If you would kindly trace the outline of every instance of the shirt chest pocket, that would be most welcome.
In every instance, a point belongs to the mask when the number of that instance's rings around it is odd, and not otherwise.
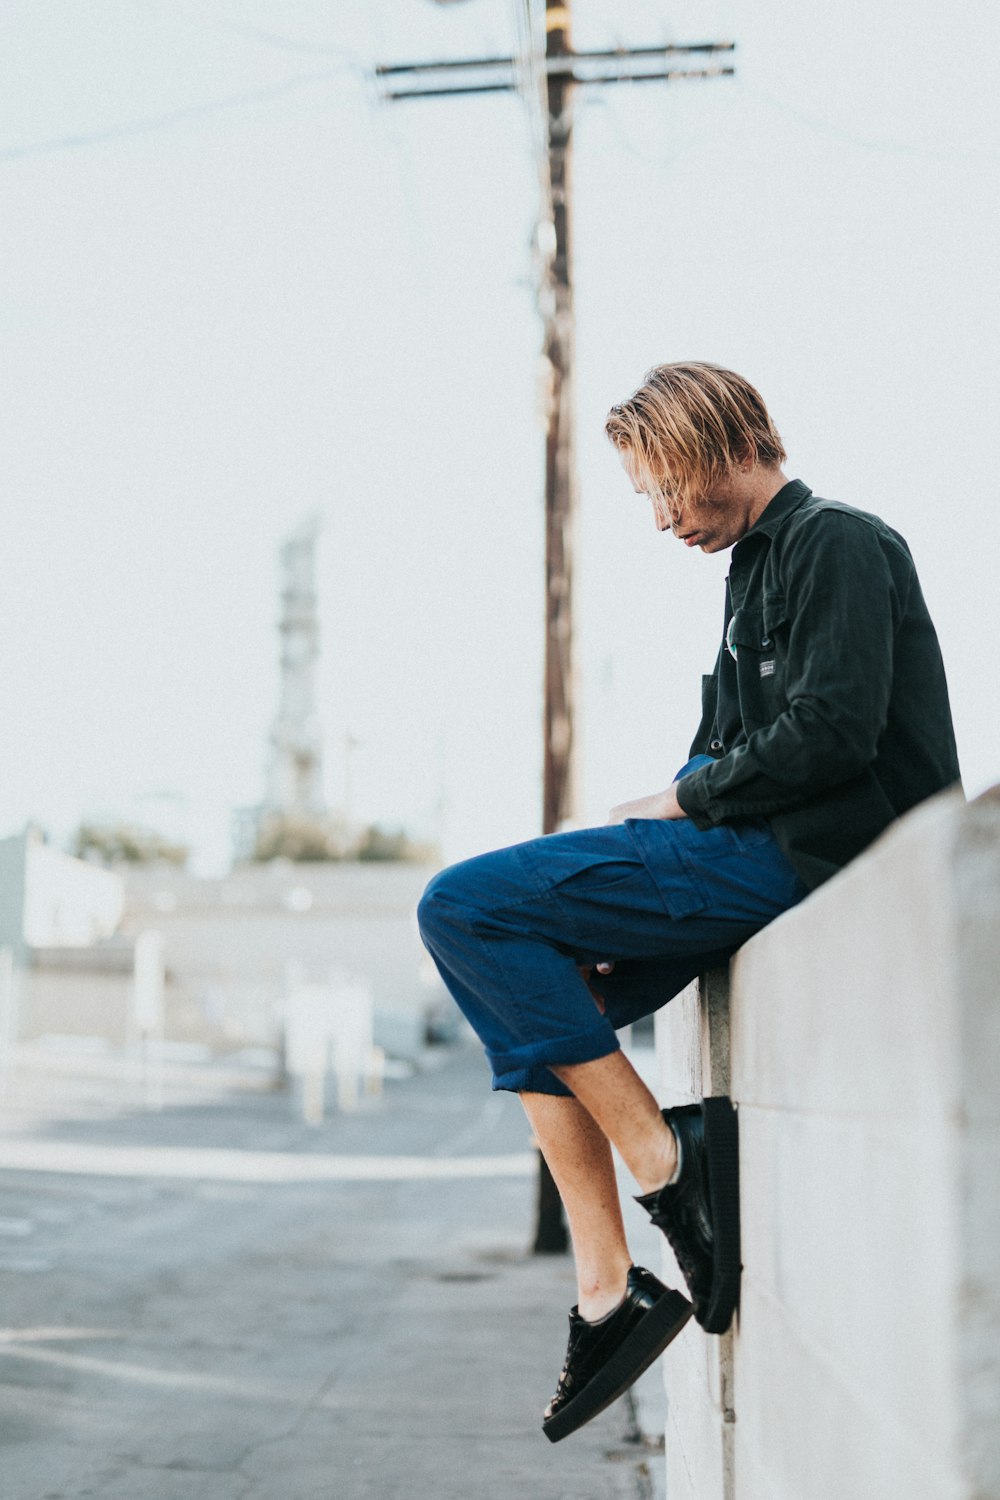
[[[727,646],[736,661],[742,713],[747,730],[759,722],[767,723],[786,706],[788,625],[787,608],[783,596],[767,596],[758,607],[742,608],[735,610],[727,634]]]

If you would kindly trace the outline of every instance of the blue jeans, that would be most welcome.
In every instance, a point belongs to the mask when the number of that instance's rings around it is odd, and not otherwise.
[[[570,1091],[550,1070],[550,1064],[577,1064],[618,1050],[617,1030],[658,1009],[705,969],[724,963],[745,940],[808,893],[763,820],[743,820],[700,831],[688,820],[641,820],[538,838],[458,863],[432,878],[418,908],[421,935],[448,989],[483,1043],[497,1089],[567,1095]],[[613,973],[583,978],[579,972],[601,961],[615,961]],[[590,990],[603,997],[603,1015]]]

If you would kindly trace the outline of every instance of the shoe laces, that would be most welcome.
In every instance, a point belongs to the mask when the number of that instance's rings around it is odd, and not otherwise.
[[[711,1253],[711,1236],[707,1235],[703,1216],[687,1194],[675,1191],[669,1204],[665,1203],[662,1194],[651,1216],[651,1220],[666,1236],[681,1270],[690,1288],[702,1269],[697,1256],[688,1248],[693,1244],[704,1244],[706,1253]]]

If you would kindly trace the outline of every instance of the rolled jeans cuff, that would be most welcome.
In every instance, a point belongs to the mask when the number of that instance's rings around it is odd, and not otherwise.
[[[487,1057],[493,1073],[493,1090],[526,1091],[560,1094],[572,1094],[549,1069],[552,1065],[565,1066],[592,1061],[620,1050],[620,1042],[610,1022],[602,1017],[600,1026],[584,1033],[528,1044],[499,1053],[487,1050]]]

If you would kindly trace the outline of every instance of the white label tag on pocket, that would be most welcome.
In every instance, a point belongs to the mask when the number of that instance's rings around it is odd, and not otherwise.
[[[775,659],[770,659],[761,662],[759,666],[759,673],[761,677],[765,677],[774,675],[776,666]]]

